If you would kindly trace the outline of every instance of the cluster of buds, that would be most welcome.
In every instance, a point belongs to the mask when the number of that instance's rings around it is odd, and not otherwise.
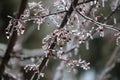
[[[80,67],[84,69],[85,70],[86,70],[90,69],[89,65],[90,65],[89,61],[88,63],[84,60],[78,59],[80,60],[68,60],[66,63],[66,67],[70,68],[70,71],[75,71],[75,67]]]
[[[42,41],[43,44],[45,44],[41,47],[43,48],[44,52],[46,55],[47,57],[49,53],[50,54],[52,52],[53,53],[57,53],[57,57],[59,54],[59,50],[52,49],[52,51],[50,48],[50,44],[53,43],[54,39],[55,38],[56,38],[56,42],[57,48],[62,49],[62,48],[65,43],[70,41],[71,39],[70,38],[70,34],[71,34],[68,30],[64,29],[60,29],[60,30],[57,29],[53,31],[54,32],[50,34],[52,35],[47,35]]]
[[[79,43],[80,44],[85,43],[86,38],[85,35],[82,35],[78,37]]]
[[[8,40],[10,36],[9,28],[6,28],[5,31],[5,33]]]
[[[9,21],[9,24],[5,30],[6,35],[7,39],[9,39],[11,35],[12,31],[17,31],[18,36],[24,33],[25,29],[24,24],[22,21],[9,17],[12,19]]]
[[[39,73],[39,67],[38,69],[39,65],[33,64],[34,65],[29,64],[25,66],[24,69],[26,72],[30,71],[34,71],[35,73]]]
[[[67,30],[63,28],[59,30],[54,30],[52,34],[51,34],[54,38],[56,35],[57,39],[57,45],[61,47],[66,43],[64,42],[69,42],[71,40],[70,37],[71,32],[70,34],[69,30]]]
[[[102,26],[100,26],[96,29],[97,31],[98,32],[99,32],[101,37],[104,37],[104,31]]]
[[[25,23],[23,23],[19,21],[18,21],[17,25],[13,28],[16,30],[17,30],[17,32],[18,36],[22,34],[24,34],[25,28],[23,24]]]

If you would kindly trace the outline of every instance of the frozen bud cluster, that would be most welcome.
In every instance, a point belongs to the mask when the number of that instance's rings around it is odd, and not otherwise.
[[[98,32],[99,32],[101,37],[104,37],[104,31],[102,26],[100,26],[96,29],[97,31]]]
[[[74,71],[75,69],[75,67],[80,67],[84,69],[85,70],[86,70],[90,69],[89,65],[91,64],[89,63],[88,63],[84,60],[78,59],[80,60],[68,60],[66,61],[66,65],[69,69],[70,67],[70,71]]]
[[[29,64],[25,66],[24,69],[26,72],[30,71],[34,71],[35,73],[39,73],[39,65],[33,64]]]
[[[53,36],[57,36],[57,45],[61,47],[66,43],[64,42],[68,42],[71,40],[70,37],[71,32],[70,34],[69,30],[62,29],[60,30],[56,33],[57,32],[53,32],[52,36],[53,34]]]
[[[59,30],[57,29],[55,29],[51,34],[46,36],[42,41],[42,42],[44,45],[42,47],[44,51],[45,54],[48,55],[50,53],[54,54],[55,52],[55,55],[60,57],[60,55],[64,52],[59,50],[59,49],[63,49],[62,48],[65,44],[65,43],[70,41],[71,40],[70,37],[71,32],[70,34],[69,30],[67,30],[64,28],[63,28]],[[56,43],[55,41],[56,47],[56,49],[50,49],[51,44],[50,46],[50,44],[54,43],[54,38],[56,38]]]
[[[24,34],[25,29],[25,25],[24,21],[20,20],[22,19],[17,19],[13,18],[10,16],[7,16],[12,19],[10,20],[8,25],[6,29],[5,30],[6,35],[7,39],[9,39],[11,35],[12,31],[17,31],[18,36],[21,36],[19,35]]]

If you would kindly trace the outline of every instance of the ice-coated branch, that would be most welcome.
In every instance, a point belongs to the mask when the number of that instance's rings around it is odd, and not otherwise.
[[[101,23],[88,17],[80,12],[76,9],[76,10],[78,13],[80,15],[87,20],[88,20],[98,26],[102,26],[104,28],[110,29],[116,31],[118,31],[119,33],[120,29],[116,28],[111,25],[106,25],[108,24]]]
[[[0,65],[0,79],[1,79],[5,70],[5,67],[9,60],[10,60],[12,51],[16,41],[17,37],[17,32],[15,31],[13,31],[12,36],[10,38],[9,43],[5,52],[4,56]],[[27,0],[21,0],[20,8],[19,9],[18,14],[16,18],[19,19],[21,14],[23,13],[27,3]],[[16,22],[16,24],[17,24],[17,23]],[[14,25],[13,24],[13,26],[14,26]]]
[[[59,29],[63,28],[66,24],[68,20],[68,19],[72,13],[73,11],[73,6],[76,7],[78,2],[78,0],[74,0],[71,5],[63,20],[59,28]],[[39,66],[39,73],[41,73],[41,71],[45,66],[46,63],[49,58],[50,55],[46,55],[48,56],[45,56],[42,62]],[[56,38],[57,38],[56,36],[54,40],[52,44],[51,42],[50,49],[54,49],[54,48],[56,44]],[[36,73],[33,79],[34,80],[36,80],[38,77],[38,73]],[[72,4],[73,4],[73,5],[72,6]]]

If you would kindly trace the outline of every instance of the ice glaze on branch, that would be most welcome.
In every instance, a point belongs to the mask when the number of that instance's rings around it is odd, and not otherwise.
[[[17,37],[17,31],[13,31],[12,35],[9,41],[9,44],[8,45],[5,53],[1,63],[0,66],[0,79],[2,79],[2,76],[5,70],[5,66],[6,66],[11,57],[11,54],[13,50],[13,48],[15,44]],[[27,0],[21,0],[21,2],[18,14],[16,17],[18,19],[19,19],[21,14],[23,14],[25,8],[27,3]],[[17,23],[16,22],[16,24],[17,24]]]
[[[78,0],[74,0],[70,7],[63,20],[59,28],[59,29],[63,28],[66,24],[68,20],[68,19],[72,13],[73,11],[73,6],[76,7],[78,3]],[[41,74],[41,71],[45,66],[46,63],[49,58],[49,54],[47,57],[45,56],[42,62],[39,66],[39,71]],[[56,44],[56,38],[57,38],[56,36],[53,42],[50,47],[50,49],[54,49],[54,48]],[[36,80],[38,77],[38,73],[36,73],[33,80]],[[72,6],[72,4],[73,4],[73,5]]]

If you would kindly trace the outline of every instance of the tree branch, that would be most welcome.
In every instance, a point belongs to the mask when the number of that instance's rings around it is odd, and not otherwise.
[[[11,57],[11,54],[13,50],[13,48],[15,44],[17,37],[17,32],[15,31],[14,30],[10,39],[5,53],[0,66],[0,79],[1,79],[3,74],[5,70],[5,65],[7,64]],[[21,0],[21,2],[18,14],[16,18],[19,19],[21,14],[23,13],[27,3],[27,0]],[[16,22],[16,24],[17,24],[17,23]]]
[[[72,13],[74,9],[73,10],[73,6],[76,7],[78,3],[78,0],[74,0],[70,7],[63,20],[59,28],[59,29],[63,28],[66,24],[68,20],[68,19]],[[41,74],[41,72],[49,58],[49,54],[47,57],[45,56],[42,62],[39,66],[39,71]],[[53,42],[50,47],[50,49],[53,49],[55,47],[56,43],[56,38],[57,38],[56,36]],[[38,77],[38,73],[36,73],[33,79],[34,80],[36,80]],[[73,4],[73,5],[72,6],[72,4]]]

